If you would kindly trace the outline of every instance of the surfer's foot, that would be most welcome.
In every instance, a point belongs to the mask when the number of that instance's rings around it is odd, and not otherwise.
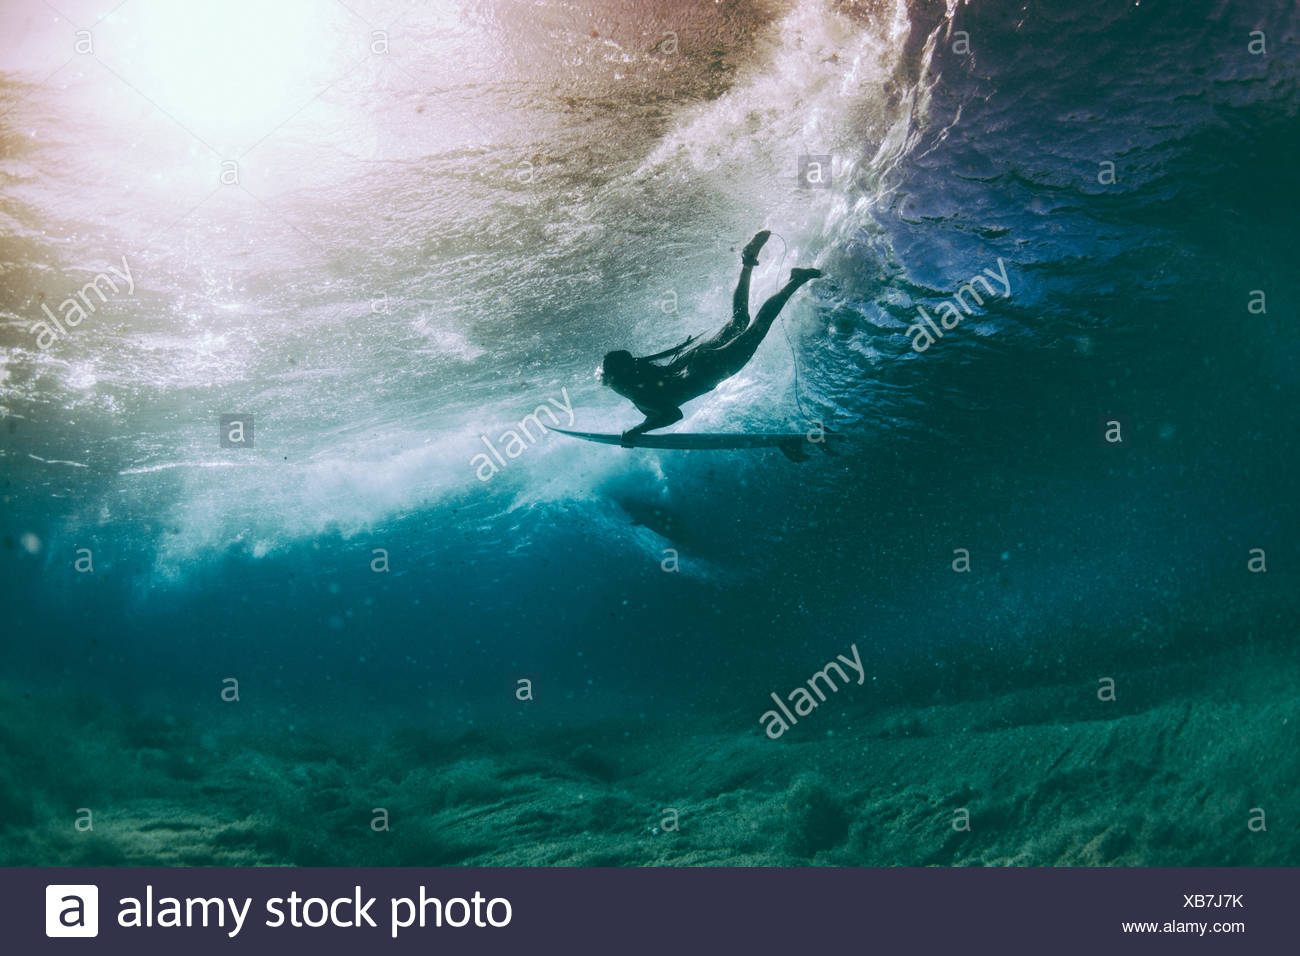
[[[755,235],[742,251],[742,265],[753,267],[758,264],[758,254],[763,246],[771,235],[770,231],[766,230],[762,230]]]
[[[791,270],[790,281],[801,283],[821,277],[823,274],[820,269],[812,268],[796,268]]]

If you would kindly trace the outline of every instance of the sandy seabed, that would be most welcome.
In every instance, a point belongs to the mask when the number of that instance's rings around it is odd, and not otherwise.
[[[1300,658],[1277,649],[1232,653],[1129,673],[1115,702],[1098,701],[1095,684],[1042,686],[980,698],[870,709],[857,698],[825,704],[777,742],[765,737],[753,711],[671,724],[611,721],[574,729],[478,730],[452,736],[402,728],[364,737],[355,731],[213,734],[196,722],[139,714],[88,696],[57,698],[6,685],[0,688],[0,858],[3,865],[1163,865],[1300,865]],[[93,811],[93,830],[77,829],[80,807]],[[378,807],[387,811],[388,830],[375,830]]]

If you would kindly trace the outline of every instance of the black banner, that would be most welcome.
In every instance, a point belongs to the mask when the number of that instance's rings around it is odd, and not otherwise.
[[[988,952],[1277,953],[1293,950],[1300,871],[1289,869],[448,869],[14,868],[0,871],[6,952],[259,953],[298,951],[326,954],[399,947],[407,951],[516,954],[540,945],[577,953],[792,953],[805,951],[923,953],[973,946]]]

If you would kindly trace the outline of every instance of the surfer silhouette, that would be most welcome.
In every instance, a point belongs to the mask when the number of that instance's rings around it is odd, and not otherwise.
[[[631,401],[645,417],[645,421],[621,434],[624,443],[640,434],[676,423],[684,417],[680,405],[714,389],[720,382],[736,374],[748,363],[787,301],[803,284],[823,274],[815,268],[793,268],[786,284],[765,302],[752,321],[749,312],[749,288],[752,269],[758,264],[758,255],[771,234],[767,229],[757,233],[741,252],[742,270],[733,297],[732,320],[711,337],[697,342],[693,335],[674,348],[648,356],[636,357],[624,349],[605,354],[599,372],[600,381]]]

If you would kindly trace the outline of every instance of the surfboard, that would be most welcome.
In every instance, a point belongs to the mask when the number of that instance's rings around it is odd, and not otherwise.
[[[681,433],[655,434],[636,435],[626,442],[627,447],[684,450],[727,450],[778,447],[783,450],[802,450],[801,446],[812,443],[804,433]],[[581,432],[552,427],[550,430],[583,440],[612,445],[625,445],[621,434]]]

